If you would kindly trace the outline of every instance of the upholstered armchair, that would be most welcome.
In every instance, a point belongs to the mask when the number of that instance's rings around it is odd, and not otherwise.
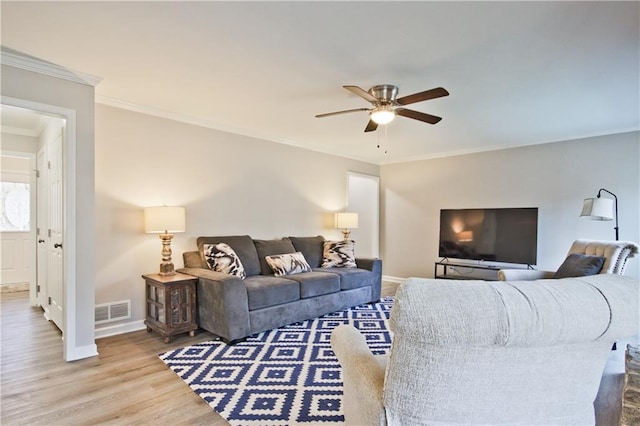
[[[541,424],[595,424],[594,404],[605,365],[615,339],[638,333],[638,281],[625,276],[602,274],[587,277],[531,282],[449,281],[411,278],[399,287],[390,317],[390,328],[394,336],[389,356],[373,356],[364,338],[352,325],[341,325],[332,332],[331,344],[342,368],[344,387],[343,408],[347,425]]]
[[[607,241],[585,240],[576,240],[572,245],[567,255],[568,257],[572,254],[593,255],[604,257],[604,263],[599,273],[602,274],[614,274],[623,275],[628,259],[634,257],[638,252],[639,248],[637,244],[629,241]],[[501,269],[498,273],[498,278],[503,281],[547,279],[548,278],[554,278],[556,271],[527,270],[523,269]]]

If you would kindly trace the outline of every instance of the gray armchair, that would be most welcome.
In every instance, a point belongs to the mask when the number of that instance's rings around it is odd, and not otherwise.
[[[362,335],[350,325],[341,325],[332,332],[332,347],[342,367],[344,387],[343,407],[347,425],[539,424],[595,424],[594,406],[604,368],[614,340],[638,333],[638,280],[617,275],[600,274],[594,276],[535,282],[446,281],[411,278],[399,287],[391,314],[392,348],[388,357],[376,357],[370,352]],[[600,396],[614,402],[607,407],[619,407],[620,394]]]
[[[605,257],[605,261],[600,274],[612,274],[623,275],[628,259],[634,257],[638,252],[639,247],[636,243],[625,241],[576,240],[572,245],[567,255],[576,254],[596,255]],[[501,269],[498,273],[498,278],[503,281],[528,280],[546,279],[554,277],[555,271],[548,271],[517,269]]]

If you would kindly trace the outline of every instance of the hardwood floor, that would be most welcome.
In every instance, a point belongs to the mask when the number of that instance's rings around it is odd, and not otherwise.
[[[35,425],[156,424],[229,425],[217,414],[162,362],[157,356],[161,352],[213,339],[210,333],[200,330],[191,338],[187,334],[176,336],[171,343],[165,344],[159,334],[140,331],[96,340],[100,356],[72,362],[63,362],[61,332],[45,319],[41,309],[29,307],[28,292],[1,294],[0,312],[1,332],[0,345],[0,425]],[[384,282],[382,292],[383,296],[395,295],[397,284]]]

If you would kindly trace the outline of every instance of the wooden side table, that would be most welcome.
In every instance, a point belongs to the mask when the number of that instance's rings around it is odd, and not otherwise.
[[[154,330],[164,337],[164,342],[169,343],[174,335],[187,332],[193,337],[198,326],[196,320],[196,286],[197,278],[189,275],[177,273],[175,275],[163,276],[156,274],[150,274],[142,275],[146,284],[146,317],[145,324],[149,332]]]

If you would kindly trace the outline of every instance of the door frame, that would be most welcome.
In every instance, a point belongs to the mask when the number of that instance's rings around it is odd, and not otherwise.
[[[64,231],[63,242],[64,251],[63,274],[63,298],[64,302],[63,313],[64,320],[63,339],[63,356],[65,360],[76,359],[76,313],[75,309],[76,297],[76,272],[75,268],[76,252],[76,131],[77,122],[76,110],[47,104],[4,96],[0,96],[0,104],[29,109],[47,115],[53,115],[66,120],[62,146],[64,163],[63,168],[63,227]]]
[[[36,213],[37,209],[36,196],[37,185],[36,172],[36,153],[27,152],[0,150],[0,156],[11,156],[29,159],[29,176],[30,192],[29,196],[30,208],[30,226],[29,237],[34,243],[28,261],[31,269],[29,276],[29,298],[31,306],[37,306],[36,291],[37,277],[36,262],[36,251],[37,247],[36,228],[37,224]]]

